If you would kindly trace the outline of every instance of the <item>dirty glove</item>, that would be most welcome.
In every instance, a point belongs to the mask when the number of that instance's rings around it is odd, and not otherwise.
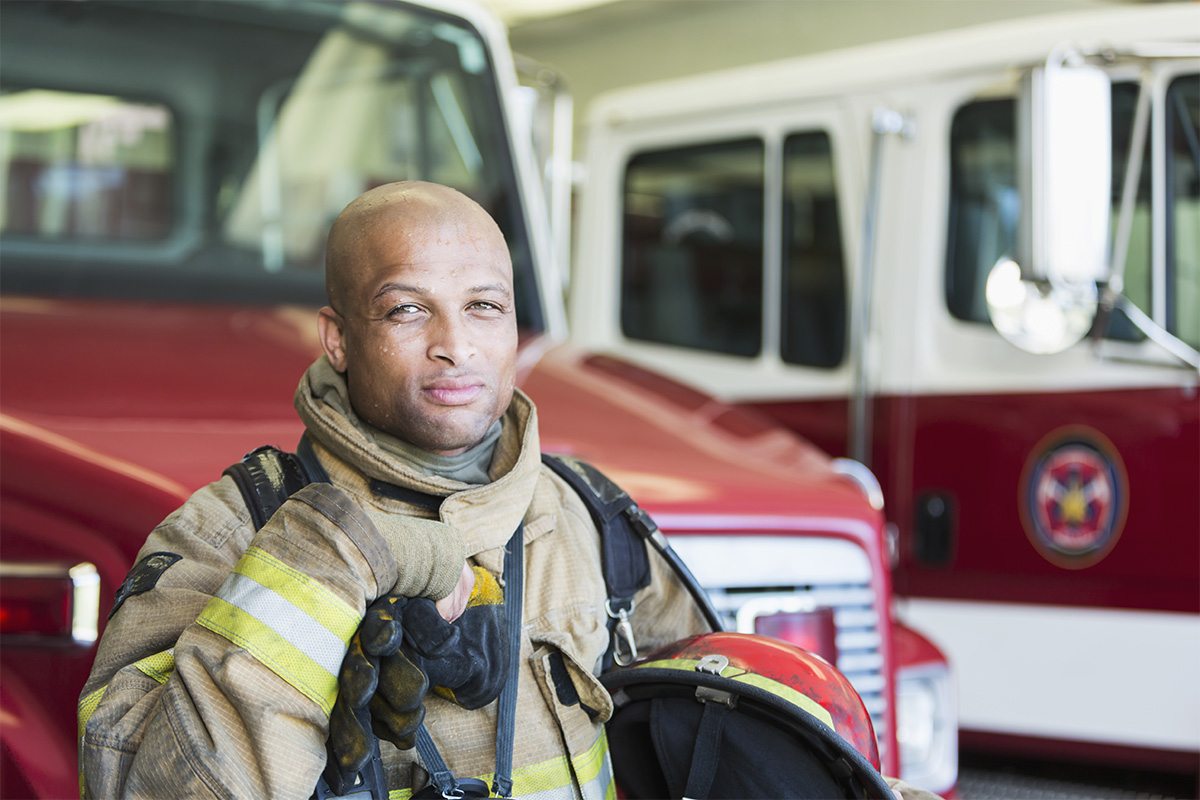
[[[425,675],[401,649],[403,631],[400,621],[407,603],[412,601],[396,595],[389,595],[376,603],[386,608],[379,612],[378,618],[386,617],[386,625],[364,629],[364,648],[367,653],[378,657],[379,676],[377,689],[370,702],[372,728],[377,736],[402,749],[411,749],[415,744],[415,735],[424,718],[423,702],[430,685]]]
[[[393,594],[377,599],[370,607],[353,637],[339,672],[337,698],[330,717],[325,779],[336,794],[342,794],[353,785],[357,775],[365,769],[373,754],[374,744],[370,731],[401,748],[411,748],[424,715],[423,700],[428,690],[428,683],[422,673],[400,650],[403,634],[400,618],[406,599]]]
[[[405,652],[426,675],[437,693],[468,709],[482,708],[497,698],[507,679],[509,641],[503,618],[503,593],[495,577],[485,569],[475,566],[475,585],[463,614],[453,623],[445,622],[430,599],[409,599],[404,610]]]

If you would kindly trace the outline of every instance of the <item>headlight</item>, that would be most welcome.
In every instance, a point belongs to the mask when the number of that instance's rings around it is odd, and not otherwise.
[[[953,788],[957,779],[957,730],[954,697],[948,668],[940,663],[898,670],[897,686],[897,736],[900,754],[900,778],[914,786],[941,793]]]

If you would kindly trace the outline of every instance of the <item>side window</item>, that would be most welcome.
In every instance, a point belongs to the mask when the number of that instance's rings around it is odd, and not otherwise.
[[[0,197],[0,233],[9,236],[62,241],[152,241],[166,238],[173,225],[174,120],[167,106],[131,101],[117,96],[25,88],[0,90],[0,176],[4,176],[5,191]]]
[[[1166,167],[1167,173],[1166,204],[1169,211],[1166,221],[1166,277],[1168,292],[1166,315],[1166,328],[1194,348],[1200,350],[1200,76],[1192,74],[1178,77],[1169,85],[1166,100]]]
[[[631,159],[625,173],[621,305],[621,329],[628,338],[742,356],[755,356],[762,346],[763,230],[764,144],[758,139],[751,139],[641,153]]]
[[[821,131],[788,136],[784,144],[784,170],[782,280],[782,328],[781,357],[786,363],[829,368],[838,366],[844,358],[846,334],[846,296],[845,273],[831,144],[828,135]]]
[[[988,323],[983,290],[989,270],[1001,256],[1014,253],[1022,202],[1015,185],[1017,171],[1015,101],[1011,99],[974,101],[958,109],[952,122],[950,137],[950,201],[945,278],[946,303],[953,316],[964,321]],[[1151,286],[1151,195],[1150,144],[1148,140],[1136,200],[1129,250],[1125,270],[1125,294],[1139,307],[1150,310]],[[1135,84],[1121,83],[1113,86],[1113,222],[1115,226],[1138,89]],[[1106,335],[1111,338],[1134,339],[1141,336],[1119,311],[1112,315]]]

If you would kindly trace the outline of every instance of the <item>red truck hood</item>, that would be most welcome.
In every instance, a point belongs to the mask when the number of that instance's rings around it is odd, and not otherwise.
[[[319,351],[312,309],[293,307],[260,308],[7,298],[0,302],[0,411],[9,421],[131,465],[186,493],[212,480],[242,453],[268,441],[292,449],[302,429],[290,402],[299,377]],[[546,351],[545,339],[535,339],[524,344],[520,383],[539,405],[543,449],[575,454],[605,469],[649,509],[683,520],[695,514],[723,515],[738,529],[786,516],[848,518],[876,525],[878,520],[855,487],[830,471],[824,457],[801,440],[752,413],[738,410],[616,359],[559,347]]]

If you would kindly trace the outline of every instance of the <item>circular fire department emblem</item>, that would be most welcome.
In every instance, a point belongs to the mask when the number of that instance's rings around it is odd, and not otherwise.
[[[1057,565],[1070,568],[1081,568],[1097,563],[1112,549],[1122,531],[1127,504],[1127,481],[1121,459],[1111,444],[1097,432],[1075,428],[1054,434],[1037,447],[1026,467],[1023,482],[1022,518],[1029,538],[1042,555]]]

